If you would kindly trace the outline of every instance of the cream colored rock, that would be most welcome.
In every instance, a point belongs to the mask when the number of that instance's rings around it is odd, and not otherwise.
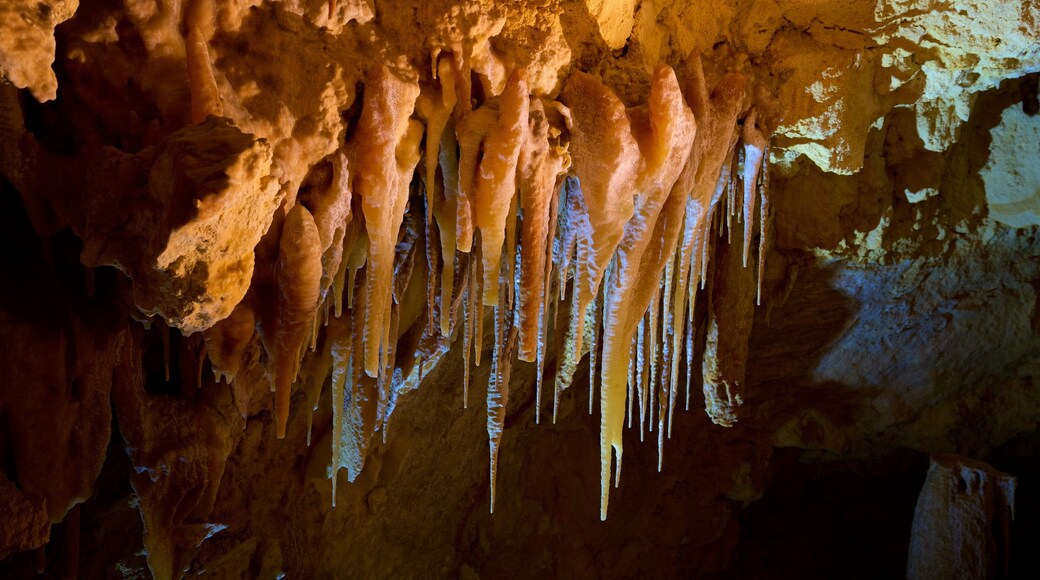
[[[244,295],[250,284],[253,266],[253,249],[270,225],[273,213],[280,199],[269,176],[270,151],[266,143],[242,133],[225,121],[212,120],[201,126],[187,128],[161,146],[149,178],[149,190],[172,205],[191,203],[196,210],[186,222],[174,225],[165,246],[155,259],[154,272],[146,274],[147,286],[135,288],[135,299],[144,312],[161,314],[172,325],[186,332],[204,330],[228,316]]]
[[[875,9],[877,28],[872,31],[874,39],[890,51],[887,56],[892,69],[892,86],[896,87],[906,82],[919,84],[919,93],[912,104],[916,112],[919,135],[929,151],[942,151],[958,139],[961,125],[969,118],[976,94],[997,87],[1004,79],[1015,78],[1040,69],[1040,3],[1035,0],[957,0],[951,3],[932,0],[878,0]]]
[[[595,19],[598,25],[600,34],[607,46],[611,49],[619,49],[625,46],[634,25],[634,14],[640,3],[636,0],[584,0],[590,15]]]
[[[1040,165],[1037,161],[1040,157],[1040,116],[1028,116],[1018,103],[1004,110],[1000,124],[991,130],[992,140],[989,161],[980,171],[985,186],[990,218],[1014,228],[1023,228],[1040,224]]]
[[[51,67],[55,57],[55,47],[54,30],[57,25],[72,17],[79,5],[79,0],[48,0],[42,1],[11,0],[0,3],[0,76],[5,77],[19,88],[28,88],[38,101],[55,100],[57,92],[57,79]]]
[[[267,143],[244,133],[226,120],[211,118],[201,125],[185,127],[162,142],[154,152],[147,150],[132,158],[105,149],[90,169],[87,190],[79,195],[69,210],[74,230],[85,239],[82,260],[89,265],[115,265],[134,280],[134,301],[145,315],[161,315],[169,325],[188,333],[205,330],[229,315],[250,287],[254,263],[254,248],[271,224],[273,213],[281,199],[276,182],[270,177],[271,151]],[[112,220],[115,215],[125,216],[120,220]]]
[[[876,119],[883,114],[873,87],[875,72],[874,56],[864,49],[852,49],[821,42],[810,36],[793,32],[782,32],[770,44],[771,57],[780,62],[786,78],[778,89],[777,99],[783,112],[783,120],[776,130],[774,143],[782,152],[776,156],[805,155],[823,170],[846,175],[855,173],[862,167],[868,131]]]

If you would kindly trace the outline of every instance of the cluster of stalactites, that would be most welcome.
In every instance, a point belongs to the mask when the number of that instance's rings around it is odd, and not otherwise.
[[[333,417],[327,473],[333,479],[345,467],[351,482],[360,472],[371,436],[385,428],[397,397],[407,384],[413,387],[459,336],[465,364],[463,399],[467,404],[471,365],[481,364],[485,309],[492,306],[494,343],[487,407],[493,512],[498,454],[508,400],[512,357],[537,364],[536,419],[541,417],[543,368],[550,353],[557,356],[553,416],[581,358],[590,354],[590,413],[595,385],[601,385],[601,517],[605,518],[611,473],[620,474],[623,427],[637,417],[640,433],[657,428],[659,456],[671,424],[680,385],[685,385],[687,409],[695,354],[703,351],[703,381],[707,411],[718,424],[732,425],[743,396],[744,369],[754,296],[760,289],[770,221],[764,170],[768,135],[749,106],[744,77],[731,73],[709,91],[698,56],[689,59],[684,88],[671,68],[660,64],[653,72],[647,104],[629,108],[597,78],[578,71],[567,81],[559,102],[531,95],[523,68],[484,84],[485,101],[473,103],[472,78],[481,79],[458,54],[439,52],[433,57],[433,86],[426,90],[379,65],[369,70],[352,137],[324,162],[306,193],[290,196],[281,216],[277,259],[263,295],[275,307],[269,312],[249,299],[205,334],[214,370],[232,380],[242,367],[242,352],[256,326],[262,338],[274,393],[277,436],[285,437],[293,383],[304,387],[310,414],[324,385],[332,386]],[[205,30],[189,25],[189,73],[195,120],[221,112],[219,99],[211,87]],[[707,288],[708,309],[705,345],[695,345],[695,307],[698,290]],[[729,253],[715,238],[736,231],[743,248]],[[559,353],[551,352],[550,327],[566,334]],[[756,221],[759,228],[757,284],[752,249]]]
[[[687,409],[695,354],[703,350],[703,382],[707,412],[717,424],[732,425],[742,400],[748,336],[769,238],[770,212],[763,168],[768,140],[755,112],[747,110],[746,80],[735,74],[723,77],[712,91],[707,87],[698,57],[689,60],[684,91],[669,67],[655,68],[647,105],[627,109],[609,89],[589,75],[578,73],[570,78],[561,95],[572,116],[570,148],[574,162],[572,187],[564,188],[556,256],[560,299],[565,298],[565,283],[570,280],[570,307],[566,322],[566,336],[555,385],[554,402],[569,385],[578,362],[587,352],[590,360],[590,413],[596,384],[600,387],[601,519],[606,517],[611,474],[617,486],[622,456],[622,428],[637,416],[641,435],[656,422],[660,470],[665,436],[670,433],[679,387],[685,384]],[[731,237],[733,231],[743,232],[743,251],[735,252],[738,268],[710,264],[726,255],[727,243],[716,249],[715,232]],[[694,325],[697,288],[706,289],[709,305],[705,345],[697,345]],[[758,270],[750,259],[756,210],[759,229]],[[685,383],[679,376],[685,351]]]

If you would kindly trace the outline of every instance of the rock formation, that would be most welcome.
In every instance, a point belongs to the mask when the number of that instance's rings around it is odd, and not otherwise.
[[[456,575],[656,576],[769,573],[753,522],[769,522],[783,478],[865,463],[868,478],[914,471],[929,452],[955,452],[1020,469],[1038,425],[1040,360],[1040,251],[1036,84],[1040,63],[1038,2],[754,0],[717,2],[627,1],[144,0],[57,2],[9,1],[0,6],[0,194],[3,212],[0,419],[0,549],[0,573],[58,569],[64,575],[289,577]],[[924,553],[909,542],[912,508],[901,515],[904,553],[869,563],[882,576]],[[852,561],[822,560],[829,576],[859,569]],[[117,530],[129,522],[137,538],[128,545]]]
[[[915,512],[907,574],[907,579],[960,577],[981,578],[998,578],[1008,574],[1011,521],[1014,515],[1016,479],[985,464],[947,455],[933,457]]]

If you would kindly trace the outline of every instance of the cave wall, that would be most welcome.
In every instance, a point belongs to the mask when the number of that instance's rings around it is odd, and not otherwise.
[[[203,573],[219,577],[563,576],[650,577],[885,577],[905,572],[914,505],[931,453],[952,452],[986,461],[1020,478],[1020,506],[1012,529],[1011,576],[1032,578],[1039,569],[1026,548],[1040,533],[1035,502],[1040,359],[1040,195],[1036,175],[1040,6],[1035,2],[781,1],[681,2],[371,2],[367,0],[208,3],[46,0],[0,6],[0,158],[4,276],[0,416],[0,573],[136,577]],[[752,109],[768,137],[768,197],[774,216],[763,257],[762,304],[740,316],[747,329],[739,420],[725,428],[706,413],[700,369],[712,315],[710,279],[691,316],[691,378],[660,452],[657,421],[622,431],[626,462],[606,520],[601,523],[602,387],[583,352],[568,353],[565,315],[548,322],[541,396],[538,364],[513,360],[502,408],[488,409],[502,388],[494,310],[485,310],[479,367],[456,327],[453,341],[425,340],[439,327],[420,281],[428,279],[423,226],[427,147],[410,160],[374,130],[395,122],[395,138],[434,125],[446,77],[433,78],[448,53],[472,76],[473,104],[505,101],[515,71],[524,69],[527,93],[549,110],[565,105],[579,120],[546,117],[574,158],[571,175],[602,151],[577,145],[581,105],[564,87],[586,71],[628,108],[652,101],[659,63],[674,69],[685,90],[698,54],[709,88],[736,72],[749,87],[731,124],[746,131]],[[354,416],[348,459],[336,423],[335,320],[318,336],[284,407],[272,393],[282,328],[311,329],[280,316],[287,291],[277,280],[322,276],[321,289],[335,286],[329,260],[353,265],[351,249],[304,258],[284,259],[292,206],[313,212],[316,235],[325,236],[320,216],[363,211],[314,202],[379,142],[396,165],[384,186],[408,204],[389,244],[397,284],[388,307],[398,319],[396,375],[380,396],[380,420]],[[220,339],[232,344],[232,322],[245,330],[232,369],[204,333],[225,321]],[[572,384],[553,409],[553,378],[572,366]],[[377,89],[388,94],[385,118],[363,112]],[[371,300],[362,288],[379,255],[373,252],[350,292]],[[409,93],[416,106],[402,115],[392,105]],[[497,467],[487,461],[500,424]]]

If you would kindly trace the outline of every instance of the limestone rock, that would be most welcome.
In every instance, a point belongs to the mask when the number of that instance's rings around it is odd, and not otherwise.
[[[37,549],[56,523],[57,549],[16,553],[0,563],[0,576],[27,576],[38,563],[75,567],[64,547],[82,547],[81,575],[241,577],[515,577],[769,577],[778,554],[802,577],[892,577],[902,574],[914,499],[928,454],[955,450],[1029,478],[1040,411],[1040,236],[1035,174],[1035,88],[1015,79],[1038,67],[1036,0],[763,0],[696,2],[685,0],[237,0],[120,0],[61,4],[0,6],[0,293],[0,551]],[[856,486],[810,477],[835,465],[853,466]],[[521,362],[510,356],[516,324],[523,324]],[[884,493],[891,469],[908,475]],[[835,500],[813,510],[813,492]],[[554,384],[552,403],[540,396],[545,381]],[[792,470],[810,483],[789,485]]]
[[[945,578],[999,578],[1006,576],[1008,551],[1010,547],[1010,523],[1014,513],[1016,478],[996,470],[986,464],[949,455],[934,455],[915,512],[906,577],[911,580],[925,580]]]
[[[1040,45],[1035,41],[1040,35],[1040,4],[1034,0],[1007,2],[999,0],[964,0],[946,3],[929,0],[885,0],[875,6],[876,27],[873,32],[876,41],[889,49],[883,58],[893,73],[890,87],[894,88],[906,83],[917,84],[920,92],[915,104],[918,132],[928,151],[943,151],[959,137],[961,127],[968,119],[977,94],[995,87],[1004,79],[1017,77],[1040,70]]]
[[[1023,228],[1040,224],[1040,163],[1036,162],[1040,157],[1040,116],[1026,114],[1022,106],[1014,105],[1003,111],[1000,124],[991,131],[993,139],[989,162],[979,171],[986,185],[986,197],[990,218],[1014,228]]]
[[[590,15],[595,19],[599,29],[599,33],[608,47],[612,49],[621,49],[629,38],[634,22],[634,14],[639,3],[634,0],[586,0],[585,3]]]
[[[84,241],[84,262],[91,265],[114,265],[134,279],[134,302],[147,315],[159,314],[172,326],[189,333],[204,330],[228,316],[244,296],[251,282],[254,262],[253,250],[270,225],[276,207],[281,198],[270,174],[271,152],[266,142],[243,133],[224,119],[211,118],[201,125],[187,127],[164,140],[153,154],[150,167],[141,160],[151,152],[144,152],[133,160],[109,154],[117,167],[137,167],[113,174],[133,173],[133,178],[112,183],[112,176],[96,173],[89,193],[81,201],[85,217],[80,226]],[[121,214],[126,218],[113,223],[111,216]]]
[[[13,0],[0,3],[0,74],[7,78],[18,87],[30,89],[34,97],[40,101],[53,100],[57,95],[58,81],[51,67],[55,57],[55,45],[54,30],[57,25],[72,17],[79,5],[79,0],[46,0],[40,1]]]

